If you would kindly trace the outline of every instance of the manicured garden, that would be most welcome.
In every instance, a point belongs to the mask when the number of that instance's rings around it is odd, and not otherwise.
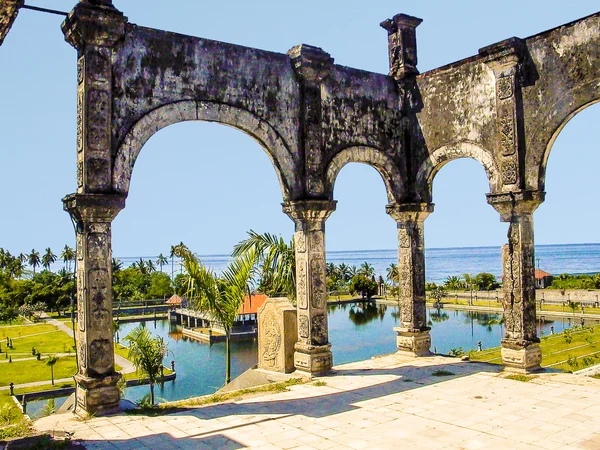
[[[595,365],[600,363],[600,325],[586,327],[578,327],[567,330],[563,333],[546,336],[542,337],[540,345],[542,352],[542,367],[562,370],[566,372],[571,372]],[[486,362],[496,364],[501,364],[500,346],[480,352],[470,352],[470,360]]]

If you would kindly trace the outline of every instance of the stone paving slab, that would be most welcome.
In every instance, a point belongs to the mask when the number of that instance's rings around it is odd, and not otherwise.
[[[120,415],[82,420],[70,414],[55,415],[36,421],[36,428],[44,432],[68,432],[90,449],[390,449],[600,449],[600,381],[570,374],[544,373],[528,382],[505,379],[498,366],[469,362],[439,356],[411,359],[394,354],[336,367],[333,375],[319,378],[322,383],[292,386],[288,392],[262,395],[230,402],[180,410],[164,416]],[[433,375],[438,370],[449,371],[452,375]]]

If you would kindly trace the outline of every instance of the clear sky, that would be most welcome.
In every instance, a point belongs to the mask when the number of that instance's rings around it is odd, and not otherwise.
[[[570,2],[546,0],[488,2],[478,1],[315,1],[289,2],[281,1],[115,0],[115,5],[137,24],[284,53],[300,42],[318,46],[333,55],[335,63],[387,74],[387,34],[378,23],[401,12],[425,19],[417,30],[419,67],[422,72],[476,54],[479,48],[512,36],[525,37],[599,11],[598,0]],[[293,222],[281,212],[281,194],[275,173],[263,149],[242,132],[216,124],[189,122],[170,126],[154,135],[142,150],[135,167],[127,206],[113,223],[113,255],[118,256],[150,256],[169,252],[170,245],[183,241],[199,254],[225,254],[251,229],[281,234],[288,239],[293,231]],[[62,39],[61,17],[23,10],[0,50],[0,137],[2,212],[0,219],[0,246],[15,253],[52,248],[57,254],[66,243],[74,247],[73,227],[62,208],[61,197],[76,190],[76,52]],[[535,215],[537,244],[598,242],[599,210],[597,206],[600,133],[600,106],[592,106],[576,116],[561,133],[551,153],[547,175],[547,199]],[[474,160],[463,159],[446,164],[434,181],[435,212],[426,220],[426,247],[498,246],[505,242],[507,225],[499,222],[498,214],[486,203],[485,194],[489,190],[483,168]],[[341,170],[334,192],[339,207],[326,223],[328,250],[389,249],[397,246],[394,221],[385,214],[386,197],[383,182],[374,168],[352,163]],[[69,11],[76,0],[26,0],[28,4]]]

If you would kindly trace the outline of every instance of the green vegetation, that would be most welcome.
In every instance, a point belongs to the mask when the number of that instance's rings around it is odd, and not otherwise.
[[[150,390],[151,405],[154,405],[155,400],[154,395],[154,386],[161,373],[163,367],[162,362],[167,352],[167,346],[161,337],[153,337],[148,329],[140,325],[132,330],[125,338],[124,341],[129,343],[128,356],[136,367],[138,373],[149,380]]]
[[[296,385],[305,383],[305,380],[298,378],[293,378],[286,381],[252,388],[248,388],[220,394],[215,394],[208,396],[187,399],[179,401],[160,404],[159,407],[163,410],[167,410],[185,407],[191,407],[217,403],[240,398],[249,395],[271,392],[282,392],[289,391],[289,387]]]
[[[582,289],[586,290],[591,289],[600,289],[600,274],[582,274],[578,275],[562,274],[553,278],[552,284],[547,289],[557,289],[561,290],[570,289]]]
[[[180,251],[187,277],[187,287],[186,295],[194,309],[208,313],[213,319],[221,325],[225,332],[226,338],[226,384],[230,382],[231,376],[231,362],[230,341],[231,329],[246,295],[249,291],[254,267],[260,259],[255,246],[251,246],[241,252],[229,263],[220,276],[215,275],[211,270],[202,265],[196,257],[186,247]],[[270,282],[275,286],[281,285],[277,278],[273,276]],[[268,276],[274,275],[272,272]]]
[[[35,357],[34,351],[42,354],[55,353],[68,353],[72,352],[73,339],[63,332],[58,330],[52,325],[45,324],[43,325],[30,325],[7,327],[0,327],[0,361],[8,356],[14,360],[18,359]],[[7,337],[12,343],[12,348],[7,347],[6,342]]]
[[[46,363],[46,357],[40,360],[18,360],[11,363],[0,363],[0,386],[8,386],[10,382],[19,383],[26,383],[52,379]],[[77,371],[77,364],[74,356],[66,356],[59,359],[54,366],[54,374],[58,379],[72,377]]]
[[[542,366],[562,370],[567,372],[571,372],[585,368],[600,363],[600,325],[592,327],[587,327],[583,328],[579,327],[569,330],[565,333],[561,333],[543,337],[540,344],[542,351]],[[471,352],[470,355],[472,360],[492,363],[497,364],[501,364],[500,348],[498,347],[478,352]]]
[[[523,382],[528,382],[536,378],[538,378],[534,375],[516,374],[510,374],[505,376],[504,377],[504,378]]]
[[[351,293],[359,295],[364,299],[365,298],[369,299],[377,294],[378,290],[377,283],[366,276],[361,274],[362,275],[356,275],[352,278],[348,287]]]
[[[455,375],[454,373],[443,369],[441,369],[434,371],[432,374],[432,376],[440,377],[441,376],[450,376]]]

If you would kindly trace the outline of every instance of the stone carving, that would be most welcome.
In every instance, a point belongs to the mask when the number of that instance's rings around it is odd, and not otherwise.
[[[89,89],[87,97],[87,144],[91,149],[98,150],[109,150],[110,108],[109,100],[110,98],[107,92],[96,89]]]
[[[503,156],[508,156],[512,155],[516,152],[515,139],[514,119],[511,111],[507,111],[499,116],[499,122],[498,126],[499,130],[499,139],[501,144],[502,152]]]
[[[325,281],[325,272],[324,274],[325,261],[321,258],[316,258],[311,261],[311,276],[312,284],[311,303],[313,308],[323,308],[325,305],[326,290]]]
[[[517,164],[513,161],[510,160],[503,163],[502,174],[503,183],[506,185],[515,184],[517,181]]]
[[[88,257],[95,260],[102,261],[106,261],[108,257],[108,249],[107,242],[108,238],[107,234],[103,233],[92,232],[88,234],[87,242],[88,240]]]
[[[327,344],[328,339],[327,324],[326,316],[323,314],[318,314],[312,317],[312,338],[311,340],[313,344],[318,345],[323,345]]]
[[[86,57],[87,72],[91,80],[97,82],[104,82],[108,81],[109,73],[109,68],[108,61],[98,52],[90,52]]]
[[[307,273],[305,265],[305,261],[301,259],[297,263],[297,277],[296,281],[297,303],[299,309],[308,309],[307,288]]]
[[[111,320],[111,314],[108,308],[109,295],[107,279],[108,281],[108,271],[105,269],[91,269],[88,276],[90,317],[95,327],[102,329]]]
[[[85,60],[83,56],[78,59],[77,64],[77,79],[78,85],[82,84],[84,80]]]
[[[305,253],[306,251],[306,240],[305,233],[301,231],[299,231],[294,234],[295,245],[296,247],[296,252]]]
[[[108,372],[112,369],[113,351],[112,345],[110,341],[106,339],[98,339],[90,343],[89,350],[89,359],[90,365],[88,369],[91,369],[98,374],[104,374]]]
[[[299,337],[303,338],[305,339],[309,337],[309,319],[308,317],[304,315],[300,315],[298,318],[298,329]]]
[[[498,79],[497,84],[497,94],[499,99],[502,100],[507,99],[513,96],[513,80],[512,76],[503,76]]]
[[[87,358],[85,340],[80,337],[78,344],[77,343],[78,349],[78,358],[79,364],[82,368],[86,368],[87,366]]]
[[[84,102],[84,98],[83,100],[84,94],[83,87],[79,87],[77,95],[78,95],[77,108],[77,148],[78,152],[82,152],[84,145],[83,141],[83,137],[84,131],[83,133],[84,121],[83,114]]]
[[[77,295],[77,316],[79,328],[80,331],[85,331],[86,325],[86,313],[87,309],[85,307],[84,299],[84,295],[82,290],[78,290]]]
[[[282,337],[281,328],[273,311],[268,311],[265,315],[264,319],[261,325],[263,328],[264,343],[262,349],[261,356],[263,363],[266,367],[272,367],[276,366],[277,362],[276,360],[282,343]]]
[[[398,237],[399,247],[402,248],[410,248],[410,232],[408,228],[400,228],[399,226],[398,231]]]

